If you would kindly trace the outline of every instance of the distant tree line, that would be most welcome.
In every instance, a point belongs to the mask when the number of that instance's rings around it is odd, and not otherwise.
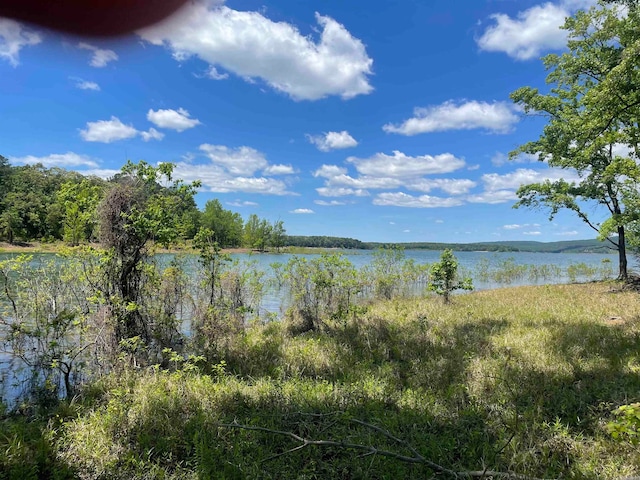
[[[359,240],[350,238],[326,236],[286,236],[286,242],[287,246],[303,247],[326,248],[359,249],[366,249],[370,248],[367,244]]]
[[[221,248],[243,247],[264,251],[270,248],[278,250],[286,244],[286,231],[282,219],[272,223],[253,214],[245,221],[239,213],[224,209],[218,199],[209,200],[202,211],[198,209],[192,195],[181,198],[174,196],[171,187],[163,186],[156,181],[144,182],[144,188],[140,188],[143,173],[151,167],[141,161],[137,171],[123,171],[108,180],[58,168],[46,168],[40,164],[20,166],[12,166],[6,158],[0,155],[0,240],[12,243],[35,241],[64,241],[73,246],[98,240],[100,231],[100,206],[107,202],[129,202],[134,211],[142,201],[154,198],[163,204],[157,206],[172,214],[172,227],[177,240],[192,240],[200,229],[209,229],[213,235],[213,240]],[[151,240],[162,240],[159,236]]]

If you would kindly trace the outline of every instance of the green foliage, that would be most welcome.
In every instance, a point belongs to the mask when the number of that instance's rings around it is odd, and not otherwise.
[[[347,448],[347,442],[412,455],[409,445],[426,458],[450,469],[482,472],[484,468],[539,478],[617,479],[634,475],[640,467],[636,445],[614,440],[602,425],[613,405],[619,405],[640,389],[640,380],[635,372],[639,342],[634,322],[612,328],[601,320],[612,312],[625,312],[631,319],[640,313],[639,297],[630,291],[612,295],[608,285],[572,285],[505,289],[462,296],[449,307],[426,298],[377,303],[342,329],[291,336],[279,322],[247,329],[230,344],[226,366],[211,365],[212,375],[199,374],[197,369],[123,371],[103,379],[94,388],[98,398],[58,429],[55,457],[90,478],[375,478],[432,478],[435,472],[428,467]],[[336,441],[338,446],[307,445],[294,451],[301,443],[276,432],[289,432],[308,439]],[[391,433],[398,441],[359,422],[366,422]],[[233,428],[234,423],[270,431]],[[177,364],[185,357],[171,353]]]
[[[447,249],[441,253],[440,261],[431,266],[431,276],[428,287],[430,291],[432,291],[443,297],[445,303],[450,303],[450,296],[452,292],[459,289],[468,290],[472,290],[473,286],[470,278],[458,278],[458,262],[451,250]]]
[[[244,227],[244,242],[247,247],[263,252],[270,245],[271,241],[272,227],[266,219],[259,219],[257,215],[253,214],[249,216],[249,217]]]
[[[303,331],[316,330],[328,320],[345,321],[354,310],[356,297],[361,289],[357,271],[351,262],[340,254],[323,254],[310,259],[303,257],[293,256],[286,265],[274,265],[281,288],[285,289],[289,298],[289,310],[296,320],[300,321],[299,329]]]
[[[615,440],[627,441],[637,446],[640,441],[640,403],[635,403],[620,406],[612,412],[616,418],[607,424],[607,430]]]
[[[250,317],[258,315],[263,292],[262,272],[255,269],[250,265],[242,266],[232,261],[230,256],[222,253],[211,230],[203,227],[194,238],[194,247],[199,249],[199,262],[202,268],[200,275],[200,284],[195,297],[195,311],[191,320],[193,337],[192,342],[196,349],[211,358],[216,358],[222,356],[230,337],[243,330]]]
[[[90,329],[87,322],[92,309],[86,301],[77,301],[89,297],[89,290],[74,262],[62,262],[56,258],[36,263],[31,256],[20,256],[0,262],[0,284],[2,288],[0,295],[0,343],[14,360],[14,381],[25,382],[27,396],[39,390],[55,400],[61,391],[69,399],[75,394],[74,383],[82,380],[91,351],[91,347],[95,345],[95,332]]]
[[[80,242],[93,239],[96,232],[97,225],[96,212],[102,193],[102,186],[95,184],[91,181],[83,178],[80,182],[66,182],[62,184],[56,194],[58,204],[60,205],[63,217],[63,236],[64,240],[73,246],[77,246]]]
[[[108,305],[116,322],[115,343],[130,337],[139,337],[148,343],[155,343],[163,348],[175,337],[174,328],[153,330],[154,319],[144,307],[144,282],[152,277],[146,274],[154,271],[148,269],[148,250],[151,241],[167,246],[179,239],[181,213],[192,201],[199,183],[185,184],[180,180],[172,180],[173,164],[163,162],[156,168],[141,160],[137,165],[129,161],[122,169],[122,173],[115,179],[116,183],[108,192],[99,207],[100,227],[100,239],[108,254],[103,265],[105,282],[101,288],[103,297]],[[133,305],[141,308],[129,308]]]
[[[276,252],[280,252],[280,249],[284,246],[286,239],[286,231],[284,227],[284,223],[281,219],[273,223],[271,231],[270,243],[272,247],[276,249]]]
[[[620,278],[627,279],[627,265],[625,245],[625,227],[637,218],[637,211],[625,207],[628,197],[635,195],[640,177],[640,169],[636,163],[640,146],[637,131],[637,118],[640,106],[638,95],[640,80],[639,58],[640,32],[636,27],[640,19],[638,9],[630,9],[627,15],[621,15],[617,8],[605,8],[598,6],[586,11],[581,10],[567,19],[564,27],[568,33],[568,52],[561,55],[551,54],[542,59],[548,71],[547,82],[553,86],[548,94],[543,94],[533,87],[524,87],[512,93],[511,98],[528,113],[547,116],[548,122],[539,139],[525,144],[513,152],[512,156],[523,154],[534,155],[552,167],[568,170],[577,179],[571,182],[564,179],[520,186],[518,193],[520,199],[516,207],[548,208],[552,219],[561,208],[570,210],[597,232],[600,238],[609,240],[619,250]],[[585,210],[585,202],[591,202],[604,208],[609,217],[600,224],[596,223]],[[617,235],[617,239],[610,239],[611,234]]]
[[[242,217],[237,213],[224,209],[218,199],[208,201],[202,214],[201,224],[203,228],[207,228],[213,232],[213,239],[221,248],[238,247],[242,244],[243,224]]]
[[[373,298],[380,298],[389,300],[396,297],[413,293],[409,290],[417,284],[424,283],[428,273],[426,265],[418,265],[412,260],[406,260],[403,247],[395,246],[377,249],[373,254],[372,261],[361,271],[362,281],[372,292]]]

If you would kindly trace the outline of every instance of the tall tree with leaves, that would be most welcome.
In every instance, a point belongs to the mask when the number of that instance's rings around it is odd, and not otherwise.
[[[281,220],[277,220],[273,225],[271,229],[271,244],[276,250],[276,252],[280,252],[280,249],[284,246],[286,238],[286,230],[284,226],[284,222]]]
[[[105,266],[107,280],[104,295],[115,314],[116,324],[115,333],[117,342],[136,336],[147,342],[152,339],[151,319],[147,318],[140,307],[143,269],[152,242],[167,246],[175,241],[179,234],[178,224],[180,220],[178,213],[193,200],[198,183],[187,184],[172,178],[174,164],[162,163],[155,167],[143,161],[136,164],[129,161],[123,168],[114,185],[107,193],[98,208],[100,225],[100,241],[110,251]]]
[[[102,187],[95,182],[88,179],[83,179],[80,181],[71,181],[63,183],[57,193],[57,201],[63,213],[63,237],[66,242],[73,246],[77,246],[81,242],[91,238],[96,227],[96,210],[102,195]]]
[[[229,210],[224,209],[218,199],[208,200],[202,214],[201,219],[202,227],[210,229],[212,232],[214,241],[222,248],[240,246],[242,242],[243,228],[243,220],[240,214]]]
[[[551,167],[563,169],[572,180],[548,181],[521,186],[517,193],[520,199],[516,207],[547,207],[552,219],[560,209],[569,209],[616,248],[619,254],[619,279],[627,279],[627,268],[625,227],[637,216],[637,212],[625,208],[626,197],[636,191],[640,178],[640,169],[636,163],[640,156],[640,24],[638,10],[632,3],[626,12],[618,6],[605,7],[603,3],[586,11],[578,11],[574,16],[567,18],[564,27],[568,32],[568,52],[561,55],[552,54],[544,57],[543,62],[549,73],[546,81],[553,86],[548,93],[541,93],[537,88],[523,87],[512,93],[511,97],[527,113],[546,116],[548,122],[539,139],[525,144],[510,154],[516,156],[522,153],[533,154]],[[586,213],[589,202],[600,206],[606,215]]]

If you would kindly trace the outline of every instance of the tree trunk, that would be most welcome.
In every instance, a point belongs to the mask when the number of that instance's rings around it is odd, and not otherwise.
[[[626,248],[625,235],[624,226],[617,226],[618,234],[618,243],[619,265],[619,271],[618,280],[625,281],[628,279]]]

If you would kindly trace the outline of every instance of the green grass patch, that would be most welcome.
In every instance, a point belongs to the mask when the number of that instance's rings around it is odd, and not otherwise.
[[[22,459],[29,459],[36,472],[52,472],[52,465],[81,478],[224,478],[361,479],[431,478],[435,471],[425,463],[409,463],[380,452],[412,457],[416,451],[424,458],[452,470],[500,470],[547,478],[610,479],[640,474],[640,459],[637,443],[612,436],[607,424],[617,417],[611,412],[620,405],[640,401],[640,299],[636,293],[617,291],[615,283],[513,288],[455,296],[449,306],[434,298],[392,300],[369,305],[361,315],[294,337],[283,322],[254,327],[228,340],[202,372],[147,370],[119,372],[96,381],[78,404],[30,426],[26,419],[10,416],[2,420],[1,431],[20,433],[0,436],[0,471],[15,472]],[[302,446],[283,431],[310,440],[334,441],[339,444]],[[366,452],[353,444],[375,448]],[[213,366],[225,359],[225,368]]]

